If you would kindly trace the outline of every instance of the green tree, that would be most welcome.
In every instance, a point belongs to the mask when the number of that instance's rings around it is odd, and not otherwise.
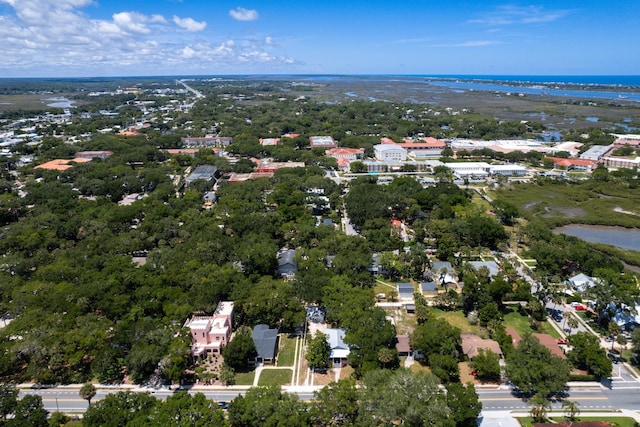
[[[333,382],[314,393],[315,397],[311,404],[310,412],[313,426],[353,426],[358,416],[359,406],[359,393],[354,379],[344,379],[337,382]]]
[[[140,393],[128,391],[112,394],[108,394],[105,398],[90,406],[84,414],[82,422],[83,426],[90,427],[120,427],[125,425],[137,418],[146,419],[153,409],[159,402],[156,398],[147,393]]]
[[[187,391],[180,391],[168,397],[165,401],[158,403],[147,417],[139,419],[138,425],[143,425],[153,427],[176,427],[189,426],[200,427],[217,426],[224,427],[228,425],[222,410],[215,405],[200,392],[192,396]]]
[[[289,393],[282,393],[278,386],[258,387],[249,389],[245,394],[234,399],[230,404],[228,410],[228,417],[231,427],[274,427],[279,426],[306,427],[310,422],[310,415],[307,405],[299,400],[297,396]]]
[[[600,341],[597,337],[585,332],[579,332],[568,339],[572,348],[566,356],[572,364],[579,369],[586,369],[599,378],[608,378],[611,374],[613,366],[604,348],[600,347]]]
[[[513,384],[524,393],[537,394],[544,397],[550,394],[564,390],[569,377],[570,368],[567,362],[559,357],[551,354],[549,350],[540,344],[532,335],[528,334],[523,337],[517,348],[510,352],[506,361],[506,374]]]
[[[410,336],[411,347],[420,351],[428,358],[432,354],[448,355],[456,360],[459,356],[459,347],[461,343],[460,334],[460,329],[452,326],[445,320],[437,318],[433,318],[422,324],[417,326]]]
[[[222,354],[225,364],[236,372],[245,372],[248,368],[248,360],[257,356],[257,351],[252,337],[250,328],[243,328],[245,329],[238,330],[233,338],[222,350]]]
[[[18,401],[18,390],[14,387],[10,386],[6,384],[0,384],[0,413],[5,421],[8,414],[13,414],[16,408]]]
[[[546,421],[548,412],[551,408],[551,404],[544,394],[537,394],[528,402],[531,406],[530,413],[534,421],[538,423],[542,423]]]
[[[325,369],[329,367],[331,348],[326,335],[319,331],[311,338],[311,339],[307,347],[307,351],[305,357],[310,368],[314,369]]]
[[[458,383],[451,383],[446,385],[447,395],[447,404],[455,421],[455,425],[459,427],[475,427],[478,423],[478,418],[482,409],[482,404],[479,400],[478,395],[473,384],[469,383],[465,385]]]
[[[80,388],[79,393],[79,395],[82,399],[87,400],[89,407],[91,404],[91,399],[95,396],[97,391],[94,385],[90,383],[86,383]]]
[[[222,367],[220,373],[220,380],[224,385],[229,386],[234,385],[236,380],[235,377],[236,377],[235,372],[232,368],[225,363]]]
[[[479,380],[491,382],[499,381],[501,377],[501,368],[499,363],[500,359],[499,355],[490,350],[479,349],[478,354],[470,361],[470,367],[476,371],[476,375]]]
[[[579,403],[575,401],[563,400],[562,405],[562,407],[565,411],[565,415],[568,420],[573,422],[576,421],[578,415],[580,414]]]
[[[448,427],[456,425],[444,394],[438,387],[439,381],[434,375],[425,373],[421,371],[415,373],[405,369],[399,369],[395,371],[385,370],[378,370],[372,371],[365,375],[361,392],[360,407],[358,416],[360,425],[393,426],[400,424],[418,427],[418,426],[433,425]]]
[[[42,398],[36,395],[25,395],[18,403],[14,412],[14,418],[11,420],[10,425],[20,426],[41,427],[48,427],[47,412],[44,408]]]

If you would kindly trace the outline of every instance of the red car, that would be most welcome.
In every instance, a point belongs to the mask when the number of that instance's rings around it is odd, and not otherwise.
[[[564,339],[558,339],[557,342],[557,344],[562,345],[566,345],[568,344],[568,340]]]

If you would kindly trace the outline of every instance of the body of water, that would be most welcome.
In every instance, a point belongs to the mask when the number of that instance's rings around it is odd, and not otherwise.
[[[612,245],[622,249],[629,250],[640,251],[640,229],[629,229],[622,227],[601,226],[593,225],[571,224],[552,230],[556,234],[561,234],[572,235],[588,242]]]
[[[66,99],[68,98],[60,97],[56,97],[52,98],[47,98],[43,100],[47,102],[47,107],[62,108],[76,108],[73,104],[77,101]]]

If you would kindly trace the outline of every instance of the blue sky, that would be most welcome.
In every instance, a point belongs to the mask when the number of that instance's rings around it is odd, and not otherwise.
[[[3,50],[0,66],[0,77],[66,77],[89,76],[255,74],[442,74],[563,75],[640,74],[640,0],[570,0],[515,2],[487,0],[341,1],[334,0],[304,1],[128,0],[0,0],[0,46]]]

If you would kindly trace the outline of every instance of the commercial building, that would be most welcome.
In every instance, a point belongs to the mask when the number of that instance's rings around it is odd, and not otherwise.
[[[323,148],[328,149],[337,147],[336,141],[330,136],[311,136],[309,139],[311,148]]]
[[[379,144],[372,147],[374,148],[375,158],[380,161],[406,161],[407,157],[407,150],[401,147],[396,144]]]

